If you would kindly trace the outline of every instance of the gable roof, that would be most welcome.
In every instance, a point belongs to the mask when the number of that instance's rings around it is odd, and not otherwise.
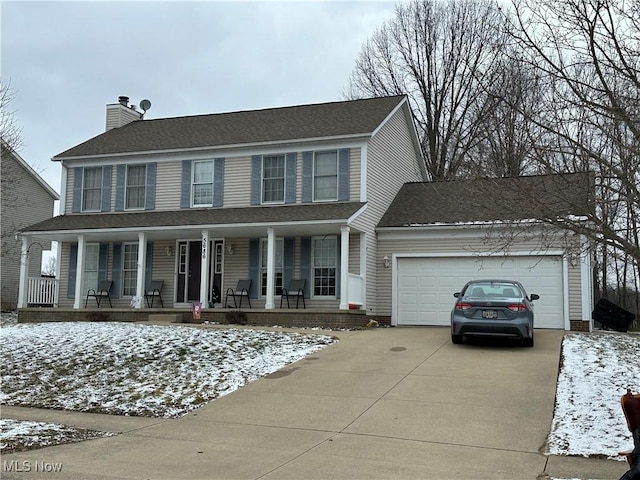
[[[588,215],[591,211],[593,184],[591,174],[581,173],[503,178],[489,178],[436,182],[407,183],[401,189],[379,223],[378,228],[500,221],[553,219],[567,215],[580,217]]]
[[[53,160],[82,157],[151,151],[164,151],[285,141],[371,134],[402,101],[406,102],[405,95],[376,98],[225,113],[167,118],[135,121],[121,127],[112,129],[65,151],[55,156]]]
[[[59,200],[60,199],[59,195],[21,156],[3,140],[0,140],[2,155],[8,154],[12,156],[21,167],[36,180],[41,187],[55,200]]]

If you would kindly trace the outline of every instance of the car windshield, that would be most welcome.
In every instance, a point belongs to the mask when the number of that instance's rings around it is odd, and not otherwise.
[[[516,284],[503,282],[479,282],[477,283],[473,283],[468,285],[463,293],[463,296],[470,297],[489,297],[512,298],[518,298],[522,296],[518,287]]]

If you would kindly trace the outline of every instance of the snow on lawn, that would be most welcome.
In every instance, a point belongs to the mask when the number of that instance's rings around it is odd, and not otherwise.
[[[561,364],[556,393],[556,404],[548,446],[548,454],[603,457],[625,460],[617,455],[619,451],[633,448],[633,442],[620,406],[620,397],[630,388],[637,393],[640,389],[640,334],[634,333],[595,332],[591,333],[569,333],[563,338]]]
[[[210,329],[118,323],[46,323],[42,324],[21,324],[2,327],[0,377],[1,381],[0,400],[2,404],[126,415],[158,417],[175,417],[194,409],[220,396],[225,395],[254,380],[277,370],[331,344],[335,338],[320,335],[229,329]]]
[[[79,429],[62,425],[49,423],[23,421],[7,419],[2,419],[0,422],[0,452],[4,454],[18,451],[27,450],[66,443],[76,442],[86,440],[102,437],[115,435],[114,433],[100,432],[83,429]]]

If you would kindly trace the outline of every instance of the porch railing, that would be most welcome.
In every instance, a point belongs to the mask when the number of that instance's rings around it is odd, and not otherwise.
[[[363,305],[363,283],[364,281],[363,276],[349,273],[347,274],[348,280],[348,304]]]
[[[28,277],[28,284],[27,305],[53,306],[57,303],[58,285],[58,281],[56,278],[38,277]]]

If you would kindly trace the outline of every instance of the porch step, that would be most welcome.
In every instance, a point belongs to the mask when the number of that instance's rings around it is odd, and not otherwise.
[[[183,323],[183,314],[151,314],[147,317],[149,322],[155,322],[176,323]]]

